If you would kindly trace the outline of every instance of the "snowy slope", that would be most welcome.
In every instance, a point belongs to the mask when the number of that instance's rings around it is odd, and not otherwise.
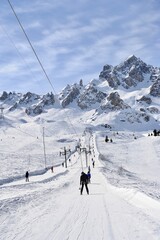
[[[18,240],[23,239],[31,240],[52,239],[56,240],[67,239],[73,240],[78,239],[82,240],[89,239],[97,240],[106,239],[125,239],[158,240],[160,235],[160,203],[159,199],[160,195],[159,186],[160,182],[159,173],[159,151],[160,137],[149,137],[143,133],[137,133],[135,140],[132,133],[126,132],[103,132],[99,131],[91,135],[86,131],[80,139],[81,147],[91,147],[91,155],[88,154],[88,163],[91,167],[91,183],[89,186],[90,195],[87,195],[84,188],[83,196],[79,193],[79,179],[81,171],[87,171],[85,154],[76,152],[70,157],[71,161],[68,165],[67,169],[61,166],[54,167],[54,174],[49,170],[42,175],[30,176],[30,183],[25,183],[25,178],[8,183],[4,183],[0,186],[1,190],[0,203],[0,225],[1,239],[14,239]],[[113,139],[113,143],[103,141],[106,135]],[[91,158],[95,159],[95,168],[93,168]]]
[[[28,92],[26,94],[22,94],[13,92],[8,93],[4,91],[0,96],[0,107],[4,108],[4,117],[9,118],[18,117],[18,121],[24,123],[30,119],[34,122],[50,116],[58,113],[60,118],[65,112],[69,111],[68,116],[75,112],[82,116],[81,119],[85,125],[87,120],[90,123],[96,126],[100,123],[110,125],[113,130],[119,129],[119,125],[122,130],[132,130],[130,131],[148,130],[160,127],[160,69],[146,64],[140,59],[134,56],[131,56],[116,66],[105,65],[102,71],[97,79],[93,79],[87,84],[83,86],[83,81],[81,78],[80,82],[72,85],[68,85],[58,94],[48,93],[42,96]]]
[[[0,231],[0,240],[76,240],[123,240],[160,240],[160,167],[159,163],[160,157],[160,136],[150,136],[154,129],[160,130],[159,77],[159,69],[147,65],[132,55],[118,66],[105,65],[99,79],[92,80],[85,86],[81,80],[79,84],[69,85],[58,95],[48,94],[41,96],[31,93],[21,94],[3,92],[0,98],[0,102],[4,115],[0,115]],[[89,164],[91,168],[91,182],[88,187],[91,194],[87,195],[85,189],[82,196],[79,190],[81,171],[87,172]],[[30,173],[29,182],[25,182],[25,171]],[[95,169],[92,165],[92,157],[95,161]],[[104,142],[107,135],[110,142]],[[66,155],[67,169],[65,165],[65,149]],[[51,165],[55,170],[51,173]],[[128,84],[133,84],[130,88]],[[112,86],[113,83],[118,85]]]

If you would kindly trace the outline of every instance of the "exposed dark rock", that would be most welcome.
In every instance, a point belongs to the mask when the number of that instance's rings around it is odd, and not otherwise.
[[[113,111],[117,110],[130,108],[130,106],[125,103],[124,102],[120,97],[121,96],[117,93],[119,92],[112,92],[107,98],[108,101],[107,102],[102,104],[101,107],[102,110],[109,109]]]
[[[149,122],[150,120],[150,116],[145,113],[145,112],[134,111],[130,111],[128,112],[123,112],[122,111],[121,116],[123,116],[122,120],[125,122],[128,122],[132,124],[137,123],[143,123],[145,120],[145,122]]]
[[[32,109],[31,107],[26,109],[25,111],[27,115],[32,115],[30,114],[38,115],[42,113],[43,111],[43,110],[42,106],[38,105],[40,106],[32,106]]]
[[[3,91],[2,96],[1,94],[0,100],[3,101],[7,99],[8,95],[9,94],[5,91]]]
[[[158,102],[160,95],[160,68],[156,68],[145,63],[133,55],[120,64],[114,67],[108,64],[103,67],[103,71],[99,74],[99,79],[94,79],[86,86],[81,79],[78,84],[68,85],[63,89],[61,93],[56,96],[56,107],[61,106],[64,108],[67,106],[89,110],[92,116],[90,116],[90,120],[95,122],[102,113],[105,118],[105,115],[112,111],[117,111],[115,117],[122,122],[137,123],[142,123],[150,121],[151,124],[155,123],[154,118],[159,121],[158,115],[160,111],[158,104]],[[17,109],[25,112],[29,115],[37,115],[45,112],[49,109],[54,107],[55,103],[55,97],[52,92],[42,96],[29,92],[23,94],[12,92],[8,93],[4,91],[0,97],[1,105],[5,107],[5,110],[13,111]],[[150,93],[142,97],[135,102],[135,99],[143,92],[147,92],[150,86]],[[124,100],[122,97],[126,92]],[[95,110],[95,112],[90,110]]]
[[[29,92],[27,92],[27,93],[23,95],[21,99],[19,100],[19,104],[24,104],[22,103],[27,104],[33,102],[35,100],[40,99],[40,96],[36,94]]]
[[[62,107],[64,108],[72,102],[73,102],[73,100],[77,98],[80,93],[79,88],[78,90],[77,85],[75,85],[73,86],[68,89],[68,93],[67,94],[64,98],[61,103]]]
[[[147,110],[152,114],[158,114],[159,112],[158,108],[154,107],[148,107]]]
[[[44,108],[44,106],[54,105],[55,101],[55,99],[53,93],[52,92],[50,93],[45,94],[47,95],[43,95],[41,102],[41,104]]]
[[[155,97],[160,97],[160,77],[158,77],[158,78],[155,83],[154,83],[150,89],[150,94]]]
[[[18,103],[16,102],[13,106],[9,108],[9,111],[15,111],[13,110],[17,109]]]
[[[144,108],[140,108],[141,113],[142,112],[146,112],[146,111]]]
[[[96,87],[92,85],[89,85],[85,90],[79,97],[77,101],[78,106],[82,109],[84,109],[90,107],[95,104],[97,103],[101,103],[101,102],[107,95],[106,93],[99,91],[98,91]]]
[[[140,103],[144,102],[148,104],[151,104],[152,102],[151,98],[149,97],[143,96],[143,97],[137,100],[137,102],[142,102]]]
[[[144,80],[147,74],[150,75],[152,74],[153,67],[145,63],[138,58],[133,55],[120,64],[114,67],[110,66],[111,65],[106,65],[103,67],[103,71],[100,73],[99,78],[103,80],[106,79],[109,85],[109,86],[113,88],[113,89],[117,89],[119,85],[122,85],[124,88],[129,89],[127,88],[138,86],[136,85]]]

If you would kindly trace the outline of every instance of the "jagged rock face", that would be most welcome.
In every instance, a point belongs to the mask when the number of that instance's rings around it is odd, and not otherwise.
[[[150,89],[150,94],[155,97],[160,97],[160,76],[152,86]]]
[[[28,107],[25,111],[27,115],[32,115],[30,114],[37,115],[38,115],[42,113],[43,111],[43,107],[40,105],[36,106],[33,106],[29,108]]]
[[[107,73],[108,72],[109,73],[113,68],[113,66],[107,64],[103,67],[103,71]]]
[[[135,55],[133,55],[125,61],[117,66],[113,67],[109,65],[105,65],[103,68],[103,71],[100,73],[99,78],[102,79],[106,79],[108,82],[109,86],[115,89],[117,89],[119,85],[121,85],[125,88],[127,89],[133,86],[135,87],[140,82],[144,81],[146,74],[150,74],[151,75],[153,68],[134,56]]]
[[[106,93],[99,91],[92,85],[89,85],[85,90],[80,96],[78,100],[77,101],[78,106],[82,109],[85,109],[90,107],[94,104],[98,103],[102,103],[101,102],[107,95]]]
[[[150,78],[151,81],[154,82],[157,80],[160,75],[160,68],[154,67],[156,68],[153,68]]]
[[[143,97],[137,100],[137,102],[143,103],[144,102],[148,104],[151,104],[152,102],[152,101],[150,97],[143,96]]]
[[[108,109],[113,111],[116,110],[125,109],[130,108],[130,106],[124,103],[124,102],[120,97],[120,95],[116,92],[112,92],[107,98],[107,102],[106,102],[101,105],[101,109],[103,110]]]
[[[3,101],[7,99],[8,97],[8,93],[5,91],[3,91],[2,96],[1,94],[0,100]]]
[[[23,105],[24,106],[30,104],[31,104],[36,100],[40,99],[40,96],[36,94],[28,92],[26,94],[22,95],[23,94],[19,94],[11,93],[11,92],[8,94],[8,98],[11,100],[15,100],[12,105],[9,109],[9,111],[13,111],[17,109],[19,107]]]
[[[134,112],[123,113],[123,117],[125,114],[125,121],[126,121],[132,124],[134,123],[138,123],[149,122],[150,118],[150,116],[145,113],[143,113],[136,111],[137,112],[132,113]]]
[[[134,66],[132,67],[131,68],[129,72],[129,76],[134,79],[136,79],[140,82],[143,81],[144,77],[143,79],[143,74],[141,73],[143,73],[140,68],[138,69]],[[146,72],[149,73],[149,72],[150,71]]]
[[[138,69],[134,66],[136,65],[132,66],[128,73],[128,76],[122,79],[122,83],[123,81],[122,85],[126,88],[127,88],[134,86],[134,88],[137,84],[137,82],[142,82],[144,80],[143,71],[142,73],[141,69]]]
[[[13,106],[9,108],[9,111],[13,111],[17,108],[18,104],[17,101]]]
[[[24,95],[22,94],[11,92],[9,94],[5,92],[4,91],[1,97],[1,101],[7,102],[10,106],[8,109],[9,111],[13,111],[19,108],[20,109],[24,109],[24,111],[28,114],[38,114],[42,113],[45,107],[54,105],[55,101],[53,93],[49,93],[45,95],[41,96],[30,92],[28,92],[25,94]]]
[[[36,94],[29,92],[27,92],[27,93],[23,95],[21,99],[19,100],[19,104],[27,104],[35,100],[40,99],[40,96]]]
[[[154,107],[148,107],[147,110],[152,114],[158,114],[159,112],[158,108]]]
[[[50,94],[49,92],[48,94],[44,95],[43,96],[41,101],[41,105],[44,107],[45,106],[54,105],[55,101],[55,99],[53,93]]]
[[[63,89],[61,93],[56,96],[56,108],[59,106],[61,110],[70,104],[70,108],[82,109],[87,111],[88,116],[90,116],[91,121],[96,121],[101,114],[104,116],[107,111],[109,122],[110,120],[110,115],[115,117],[115,123],[118,123],[119,121],[131,123],[141,123],[148,122],[153,123],[159,121],[159,115],[160,109],[158,103],[160,95],[160,68],[155,68],[146,64],[134,56],[131,56],[130,58],[115,67],[109,65],[105,65],[100,75],[99,79],[92,79],[87,86],[83,84],[83,80],[81,79],[78,84],[68,85]],[[23,94],[12,92],[8,93],[4,91],[0,98],[0,103],[6,110],[13,111],[17,110],[22,111],[31,116],[38,115],[45,112],[49,109],[54,107],[55,101],[55,97],[53,94],[39,95],[29,92]],[[140,84],[139,83],[144,81],[144,83]],[[94,110],[96,114],[93,114]],[[116,91],[112,89],[117,89]],[[124,96],[125,102],[123,99]]]
[[[137,70],[142,72],[146,74],[149,73],[150,73],[151,68],[152,67],[148,65],[138,58],[135,56],[133,55],[127,59],[122,63],[115,67],[116,70],[121,72],[125,74],[126,72],[126,71],[132,75],[134,74],[134,70],[136,67],[136,72]]]
[[[103,71],[100,73],[99,78],[103,80],[107,80],[110,87],[114,88],[112,89],[117,89],[120,84],[120,79],[119,81],[118,75],[117,73],[111,65],[106,65],[103,67]]]
[[[63,108],[64,108],[72,102],[73,102],[73,100],[77,98],[80,93],[78,86],[76,84],[70,87],[69,84],[63,93],[64,97],[64,98],[62,97],[62,93],[61,95],[61,99],[63,99],[62,101],[61,104]],[[65,92],[67,90],[67,93],[65,97]]]
[[[35,115],[42,114],[40,113],[44,112],[44,108],[47,106],[54,105],[55,101],[53,93],[49,94],[49,93],[45,95],[43,95],[43,98],[42,96],[41,101],[39,103],[32,106],[28,108],[26,108],[25,112],[29,115],[33,114]]]
[[[21,99],[22,94],[20,93],[10,92],[8,93],[4,91],[1,97],[0,96],[0,101],[4,102],[2,103],[6,102],[10,105],[13,106],[18,100],[19,102],[20,97]]]
[[[107,80],[109,84],[109,86],[113,88],[113,89],[117,89],[120,84],[120,79],[119,81],[118,74],[116,73],[114,74],[112,74],[107,77],[106,75],[107,79]]]
[[[102,78],[106,79],[110,77],[110,73],[112,72],[113,68],[111,65],[105,65],[103,68],[103,70],[100,74],[100,78],[101,78],[104,79]]]

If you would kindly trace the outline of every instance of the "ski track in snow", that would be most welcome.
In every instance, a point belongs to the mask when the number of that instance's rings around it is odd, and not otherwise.
[[[160,240],[160,203],[153,188],[151,193],[147,191],[147,186],[145,189],[145,184],[148,184],[146,179],[141,179],[138,171],[136,175],[125,168],[132,166],[134,160],[131,156],[142,159],[144,153],[142,149],[142,141],[147,154],[153,156],[154,161],[158,161],[158,153],[159,155],[158,143],[151,142],[151,147],[147,149],[149,138],[144,143],[143,138],[139,138],[136,143],[129,139],[126,145],[126,139],[122,140],[121,148],[118,153],[119,158],[125,158],[123,162],[123,166],[120,166],[118,160],[116,160],[116,148],[118,143],[107,145],[108,149],[104,151],[102,142],[99,136],[92,136],[91,141],[94,147],[95,163],[95,168],[91,168],[91,184],[89,184],[90,195],[87,195],[85,188],[81,197],[79,190],[79,180],[81,169],[80,159],[66,170],[61,167],[59,174],[57,167],[53,176],[47,172],[43,179],[35,176],[35,182],[25,183],[21,180],[1,186],[0,209],[0,226],[1,240],[72,240]],[[83,144],[87,141],[87,137],[82,137]],[[133,144],[137,151],[133,153],[132,148]],[[85,166],[85,160],[83,155],[82,157],[83,165]],[[127,164],[130,158],[130,165]],[[152,192],[153,198],[150,197]],[[88,169],[84,168],[85,172]]]

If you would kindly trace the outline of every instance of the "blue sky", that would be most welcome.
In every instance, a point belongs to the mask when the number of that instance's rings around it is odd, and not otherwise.
[[[92,78],[98,78],[100,72],[105,64],[117,65],[129,56],[133,54],[140,58],[145,62],[154,66],[160,67],[160,0],[94,0],[31,0],[10,0],[22,24],[40,59],[51,81],[55,91],[57,93],[68,84],[73,84],[83,78],[84,83],[88,83]],[[42,94],[53,91],[38,63],[9,5],[7,0],[1,0],[0,3],[0,70],[0,92],[7,91],[25,92],[29,91]]]

